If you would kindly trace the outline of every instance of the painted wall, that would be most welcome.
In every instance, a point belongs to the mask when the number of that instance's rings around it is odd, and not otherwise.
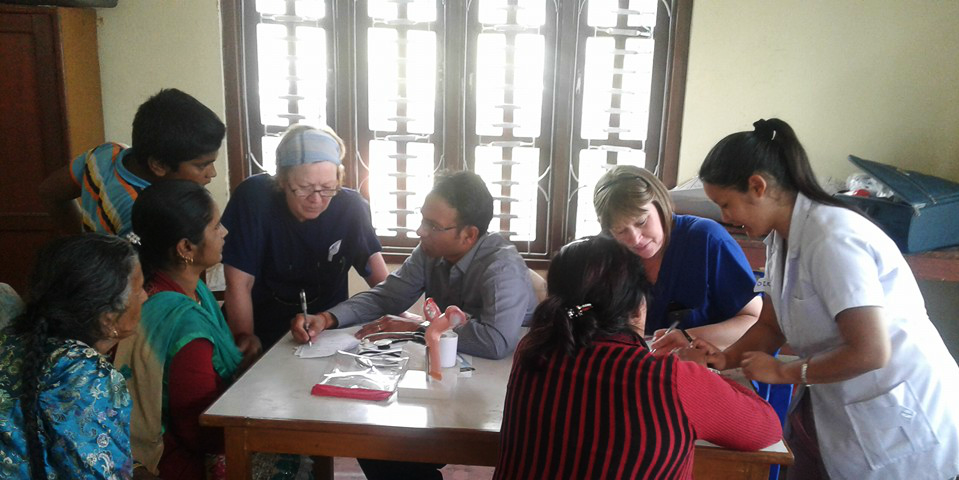
[[[752,0],[718,1],[698,0],[694,4],[679,181],[695,176],[704,157],[716,142],[729,133],[752,129],[752,122],[760,118],[778,117],[791,123],[805,147],[821,182],[829,177],[845,179],[854,169],[846,158],[850,154],[959,181],[959,2],[931,0],[840,0]]]
[[[97,9],[98,30],[105,130],[107,140],[129,144],[131,140],[131,127],[134,115],[139,105],[162,88],[174,87],[189,93],[224,118],[225,110],[218,0],[123,0],[114,8]],[[219,174],[208,187],[221,207],[226,204],[228,192],[226,149],[223,148],[215,165]]]

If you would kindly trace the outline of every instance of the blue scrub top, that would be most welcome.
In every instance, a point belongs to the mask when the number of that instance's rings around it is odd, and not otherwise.
[[[755,277],[741,248],[723,227],[713,220],[687,215],[674,215],[671,234],[648,309],[645,330],[648,335],[658,329],[667,328],[671,322],[669,311],[681,312],[682,322],[678,328],[690,328],[722,322],[732,317],[754,298]]]
[[[274,181],[268,174],[249,177],[234,191],[222,217],[222,223],[229,230],[223,252],[223,263],[255,276],[252,294],[254,313],[254,331],[267,349],[288,331],[291,318],[300,312],[299,292],[303,288],[307,295],[309,313],[323,312],[348,298],[348,272],[351,267],[364,277],[369,276],[368,261],[370,256],[382,250],[372,224],[369,205],[356,190],[344,189],[332,199],[327,209],[316,219],[301,222],[289,211],[284,192],[274,189]]]

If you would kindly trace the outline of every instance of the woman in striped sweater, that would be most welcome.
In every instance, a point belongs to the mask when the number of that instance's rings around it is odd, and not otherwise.
[[[500,454],[494,478],[692,478],[694,440],[703,439],[728,448],[756,451],[781,439],[781,427],[773,409],[751,391],[698,365],[670,355],[659,359],[653,357],[636,329],[643,324],[648,286],[641,259],[610,238],[594,237],[569,243],[552,260],[548,275],[548,297],[537,308],[530,333],[519,344],[507,391]]]

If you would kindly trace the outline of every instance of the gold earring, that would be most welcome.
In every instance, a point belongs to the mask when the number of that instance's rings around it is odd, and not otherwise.
[[[192,257],[187,257],[182,254],[183,253],[178,253],[179,256],[183,263],[187,265],[192,265],[194,261]]]
[[[112,330],[112,338],[119,338],[119,334],[116,328],[114,327]]]

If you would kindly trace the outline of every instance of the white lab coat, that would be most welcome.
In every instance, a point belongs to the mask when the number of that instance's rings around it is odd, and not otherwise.
[[[834,317],[845,309],[863,306],[881,306],[892,347],[891,358],[885,367],[845,381],[809,387],[820,449],[829,475],[835,479],[943,479],[959,475],[959,368],[929,319],[912,271],[893,242],[869,220],[849,210],[815,203],[799,193],[792,214],[787,252],[782,239],[775,231],[766,238],[767,253],[766,276],[756,287],[772,301],[781,329],[787,341],[804,359],[831,350],[843,343]]]

